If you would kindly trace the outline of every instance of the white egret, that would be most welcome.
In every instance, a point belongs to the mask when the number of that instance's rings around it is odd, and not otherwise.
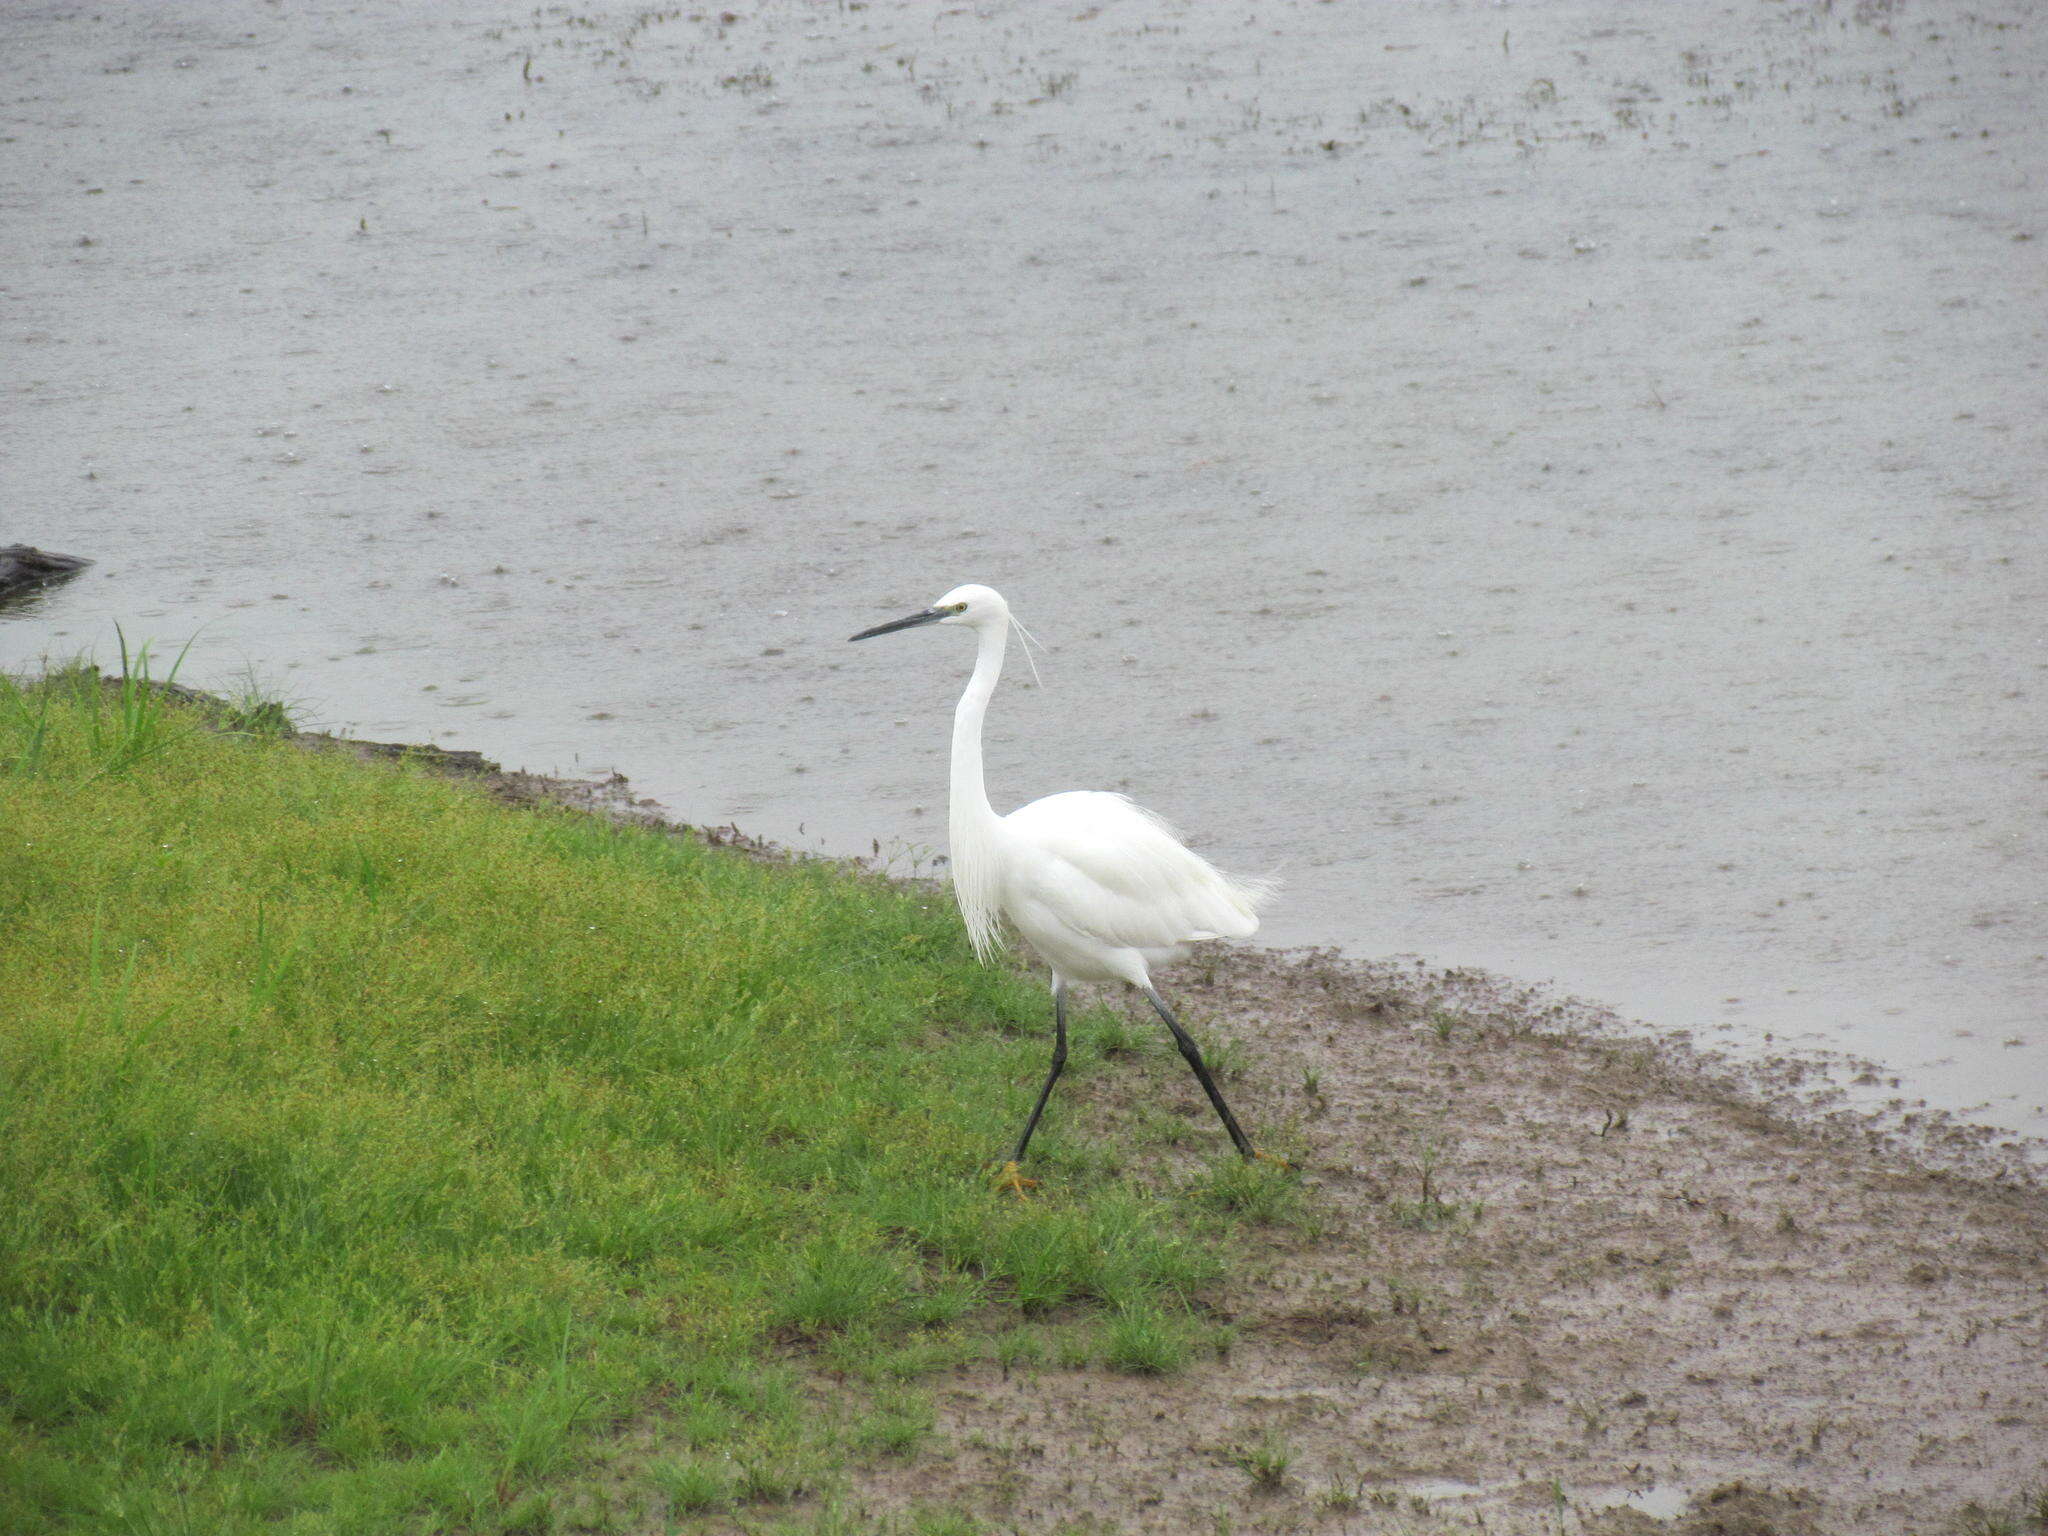
[[[855,641],[927,624],[964,624],[979,637],[975,668],[954,712],[948,832],[954,892],[976,954],[985,960],[1002,946],[1004,920],[1051,970],[1056,1036],[1051,1068],[998,1185],[1024,1194],[1021,1162],[1067,1056],[1066,998],[1073,983],[1122,981],[1141,989],[1172,1034],[1236,1147],[1246,1160],[1260,1156],[1239,1126],[1194,1042],[1151,982],[1150,967],[1178,958],[1195,941],[1250,936],[1258,927],[1257,909],[1274,891],[1273,882],[1233,879],[1186,848],[1169,825],[1120,794],[1082,790],[1051,794],[1000,817],[992,809],[983,783],[982,734],[986,709],[1001,672],[1013,619],[1002,596],[986,585],[959,586],[922,611],[853,635]]]

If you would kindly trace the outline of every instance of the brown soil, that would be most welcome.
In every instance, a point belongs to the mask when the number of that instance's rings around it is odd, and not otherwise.
[[[1595,1016],[1477,976],[1243,950],[1177,989],[1193,1017],[1249,1046],[1250,1064],[1231,1090],[1242,1115],[1301,1154],[1310,1228],[1253,1231],[1253,1261],[1212,1304],[1235,1329],[1227,1354],[1161,1379],[1085,1370],[968,1371],[941,1384],[939,1448],[905,1467],[877,1470],[863,1490],[874,1509],[957,1504],[1015,1531],[1517,1532],[1874,1533],[1942,1530],[1971,1501],[1995,1506],[2048,1476],[2048,1202],[2035,1180],[1957,1137],[1911,1149],[1847,1115],[1822,1117],[1684,1046],[1613,1033]],[[1113,1115],[1119,1092],[1164,1100],[1209,1132],[1207,1106],[1162,1060],[1159,1071],[1108,1069],[1068,1102]],[[1262,1486],[1239,1459],[1262,1442],[1292,1457],[1276,1486]]]

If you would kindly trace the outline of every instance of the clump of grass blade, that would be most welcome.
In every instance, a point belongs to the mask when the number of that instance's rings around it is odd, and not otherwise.
[[[1231,1454],[1231,1460],[1259,1490],[1269,1492],[1279,1489],[1284,1483],[1295,1459],[1293,1449],[1283,1437],[1269,1429],[1256,1440],[1238,1446]]]
[[[692,1458],[658,1460],[649,1466],[645,1475],[674,1515],[700,1514],[728,1507],[733,1499],[736,1479],[733,1468],[727,1464]]]
[[[1102,1330],[1102,1360],[1109,1368],[1130,1374],[1163,1375],[1176,1373],[1187,1365],[1204,1330],[1183,1311],[1138,1301],[1119,1308]]]
[[[1190,1190],[1192,1197],[1206,1208],[1276,1225],[1296,1225],[1308,1217],[1308,1206],[1297,1170],[1285,1163],[1270,1159],[1245,1160],[1233,1157],[1219,1160]]]

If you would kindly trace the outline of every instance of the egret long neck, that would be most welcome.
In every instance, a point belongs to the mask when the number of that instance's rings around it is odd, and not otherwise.
[[[982,750],[983,725],[987,707],[1002,670],[1007,642],[1006,627],[992,624],[981,630],[974,671],[956,707],[952,743],[949,825],[958,861],[963,830],[970,833],[994,821],[995,815],[986,794]]]
[[[985,792],[981,738],[985,713],[1003,665],[1007,637],[1006,626],[998,624],[981,629],[975,669],[956,707],[953,737],[949,815],[949,847],[953,890],[977,956],[985,959],[1002,946],[1000,911],[999,823]]]

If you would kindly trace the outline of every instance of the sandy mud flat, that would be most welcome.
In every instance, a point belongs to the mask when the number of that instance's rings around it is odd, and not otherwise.
[[[1317,1531],[1888,1533],[1947,1531],[1971,1501],[1997,1507],[2048,1480],[2048,1199],[2009,1170],[1942,1171],[1848,1117],[1813,1119],[1757,1072],[1746,1079],[1677,1047],[1606,1036],[1595,1019],[1462,975],[1240,951],[1184,993],[1200,1018],[1250,1046],[1240,1111],[1299,1135],[1313,1219],[1306,1233],[1275,1229],[1258,1240],[1259,1260],[1214,1306],[1236,1329],[1227,1356],[1160,1380],[1088,1372],[972,1373],[940,1390],[947,1449],[879,1482],[875,1502],[963,1499],[1006,1530]],[[1090,1083],[1100,1114],[1129,1094],[1164,1100],[1203,1132],[1206,1108],[1165,1062],[1141,1081]]]

